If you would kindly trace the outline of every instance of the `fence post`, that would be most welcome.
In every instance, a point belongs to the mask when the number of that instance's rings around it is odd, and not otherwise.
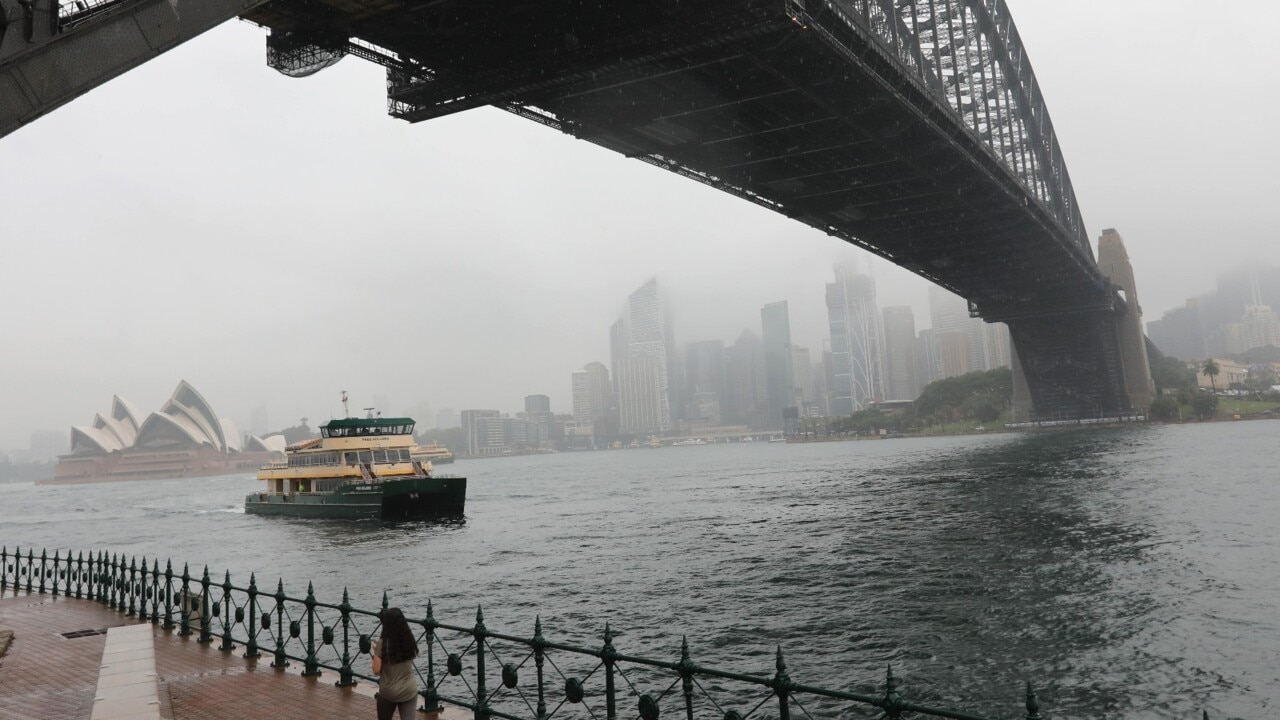
[[[315,609],[316,601],[314,595],[313,583],[309,582],[307,594],[305,601],[307,620],[307,653],[304,663],[304,669],[302,676],[307,677],[320,675],[314,640]]]
[[[82,598],[82,582],[84,578],[84,574],[83,551],[78,551],[77,554],[75,576],[75,585],[74,596],[77,600]]]
[[[897,690],[898,686],[898,679],[893,675],[891,664],[887,666],[886,679],[886,691],[881,706],[885,713],[886,720],[901,720],[902,716],[902,712],[900,708],[901,701],[901,697]]]
[[[172,583],[173,575],[171,559],[167,559],[165,573],[165,593],[164,597],[165,605],[165,618],[163,624],[163,628],[170,631],[174,626],[172,618],[172,612],[173,608],[172,601]]]
[[[151,624],[156,625],[160,623],[159,607],[160,597],[163,592],[160,585],[160,573],[158,565],[158,558],[153,558],[153,567],[151,572],[152,584],[152,609],[150,619]]]
[[[136,615],[135,589],[136,587],[136,568],[137,566],[136,557],[131,557],[126,582],[126,591],[128,599],[126,616],[132,617]],[[121,604],[122,608],[126,606],[122,598]]]
[[[475,720],[485,720],[488,716],[488,707],[486,694],[484,653],[485,647],[484,641],[486,630],[483,620],[482,608],[477,606],[476,623],[472,632],[476,642],[476,664],[477,680],[476,691],[477,701],[474,714]]]
[[[775,662],[776,672],[772,684],[779,701],[779,720],[790,720],[789,701],[789,694],[790,682],[780,644],[776,651],[776,658]]]
[[[120,588],[118,578],[118,564],[122,562],[122,554],[118,555],[113,553],[110,556],[108,564],[108,607],[113,610],[123,607],[123,596],[119,594],[119,603],[117,600]]]
[[[205,564],[200,584],[201,584],[200,607],[200,629],[198,642],[203,643],[212,642],[211,632],[210,599],[209,591],[211,583],[208,571],[208,566]]]
[[[99,551],[95,558],[91,551],[91,563],[92,567],[90,592],[88,594],[89,598],[105,605],[107,600],[105,580],[105,556],[104,551]]]
[[[5,590],[7,590],[8,581],[7,579],[8,567],[7,546],[0,547],[0,594],[3,594]]]
[[[284,630],[283,625],[284,609],[283,604],[286,597],[284,593],[282,579],[278,579],[278,588],[275,594],[277,622],[276,641],[273,661],[271,665],[274,668],[283,668],[289,665],[284,646]]]
[[[615,677],[615,663],[616,651],[612,644],[613,634],[607,621],[604,633],[604,645],[601,651],[601,659],[605,666],[606,672],[606,714],[607,720],[617,720]]]
[[[222,640],[218,648],[225,652],[229,652],[235,648],[232,638],[232,609],[234,602],[231,594],[232,590],[229,574],[229,570],[225,570],[222,599],[224,606],[223,629]],[[241,613],[237,607],[237,614]]]
[[[180,594],[180,599],[182,603],[180,606],[180,636],[188,636],[191,634],[190,623],[190,606],[191,598],[189,588],[190,581],[189,568],[188,564],[184,563],[181,579],[182,584]]]
[[[52,595],[56,597],[59,593],[58,584],[59,574],[61,571],[60,552],[55,548],[55,555],[53,561],[52,584]]]
[[[425,630],[425,637],[428,645],[427,652],[428,671],[427,676],[427,685],[424,694],[424,702],[422,710],[426,712],[438,712],[440,708],[439,699],[434,672],[434,636],[437,623],[434,617],[432,601],[428,600],[426,617],[423,622]]]
[[[45,585],[45,581],[47,574],[47,559],[46,550],[42,548],[42,553],[40,557],[40,562],[38,591],[40,594],[44,594],[46,590]]]
[[[694,665],[690,658],[687,636],[682,636],[681,659],[679,663],[679,670],[682,681],[682,693],[685,701],[686,719],[693,720],[693,688],[692,673]]]
[[[535,662],[537,677],[538,688],[537,719],[541,720],[546,717],[546,708],[544,678],[544,661],[546,640],[543,636],[540,615],[535,618],[535,633],[532,641],[534,648]]]
[[[247,593],[248,597],[248,612],[247,643],[244,658],[255,658],[260,656],[259,648],[256,638],[259,631],[256,609],[256,601],[258,594],[256,586],[256,573],[252,573]]]
[[[1047,720],[1044,716],[1040,714],[1038,699],[1029,680],[1026,683],[1026,696],[1025,705],[1027,713],[1026,720]]]
[[[344,587],[342,602],[339,607],[343,629],[343,648],[339,681],[335,683],[337,687],[345,687],[355,685],[351,664],[351,660],[349,652],[349,631],[351,606],[349,602],[348,588]]]

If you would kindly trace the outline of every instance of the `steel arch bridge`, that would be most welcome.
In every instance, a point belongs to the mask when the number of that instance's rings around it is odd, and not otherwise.
[[[0,0],[0,134],[6,133],[199,33],[237,15],[268,28],[267,64],[288,76],[307,76],[351,55],[386,66],[389,114],[413,123],[489,104],[749,200],[869,250],[966,297],[975,316],[1010,324],[1023,393],[1040,419],[1112,416],[1140,406],[1149,375],[1131,336],[1135,326],[1142,346],[1132,279],[1121,292],[1093,255],[1063,156],[1030,60],[1004,0],[260,0]]]

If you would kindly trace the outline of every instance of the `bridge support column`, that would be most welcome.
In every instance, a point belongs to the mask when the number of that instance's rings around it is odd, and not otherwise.
[[[1015,346],[1011,341],[1010,354],[1013,388],[1012,386],[1012,418],[1014,422],[1027,422],[1031,420],[1033,415],[1033,405],[1031,393],[1019,355]]]
[[[1118,319],[1118,329],[1120,357],[1130,409],[1145,412],[1154,398],[1155,390],[1146,349],[1146,341],[1141,320],[1141,312],[1131,263],[1120,235],[1113,229],[1105,229],[1099,239],[1097,263],[1107,279],[1123,293],[1125,301],[1124,313]]]
[[[1053,421],[1113,417],[1129,412],[1129,401],[1119,355],[1118,315],[1113,309],[1092,308],[1073,312],[1062,312],[1004,320],[1009,326],[1013,346],[1015,411],[1029,412],[1031,421]]]

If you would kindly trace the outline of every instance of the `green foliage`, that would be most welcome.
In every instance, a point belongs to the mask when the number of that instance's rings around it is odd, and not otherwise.
[[[935,424],[962,418],[968,418],[984,422],[995,420],[1012,401],[1012,373],[1007,367],[984,372],[975,372],[960,376],[936,381],[925,387],[915,404],[915,415],[926,423]]]
[[[1166,395],[1162,395],[1153,400],[1149,408],[1148,413],[1151,420],[1162,421],[1176,420],[1179,416],[1179,401],[1173,397]]]
[[[1201,368],[1201,372],[1206,376],[1210,378],[1211,386],[1216,394],[1216,378],[1220,373],[1220,368],[1213,358],[1210,358],[1206,360]]]
[[[1212,418],[1216,413],[1219,402],[1218,398],[1215,394],[1202,393],[1198,393],[1193,400],[1192,404],[1192,408],[1196,415],[1202,419]]]
[[[1158,392],[1167,389],[1191,389],[1195,387],[1195,372],[1186,366],[1184,362],[1168,356],[1151,360],[1150,369]],[[1185,404],[1189,404],[1190,396],[1188,398]]]

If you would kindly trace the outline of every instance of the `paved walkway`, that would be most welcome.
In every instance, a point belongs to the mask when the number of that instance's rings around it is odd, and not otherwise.
[[[161,718],[173,720],[201,720],[207,718],[271,717],[275,720],[376,717],[372,683],[362,682],[353,688],[335,688],[336,673],[326,671],[318,678],[301,678],[296,667],[281,671],[270,667],[270,656],[252,660],[242,659],[243,648],[225,653],[218,650],[215,643],[203,644],[151,625]],[[90,720],[107,636],[102,633],[80,634],[76,632],[139,624],[134,620],[94,602],[46,595],[8,595],[0,598],[0,629],[13,631],[13,642],[0,660],[0,720],[29,720],[33,718],[67,718]],[[438,720],[457,720],[470,714],[449,709]],[[425,720],[437,720],[433,715],[419,714]]]

